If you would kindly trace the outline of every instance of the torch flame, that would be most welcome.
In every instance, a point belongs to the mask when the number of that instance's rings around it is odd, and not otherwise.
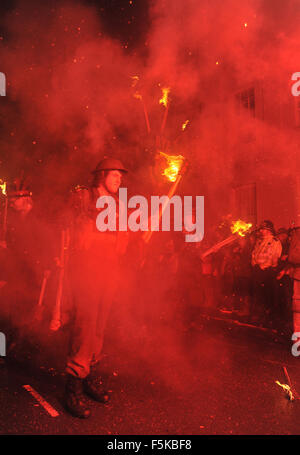
[[[134,98],[141,100],[142,100],[142,96],[139,92],[135,92],[133,96],[134,96]]]
[[[170,182],[175,182],[184,162],[185,158],[184,157],[180,155],[176,156],[171,156],[166,154],[160,151],[160,155],[164,156],[167,160],[168,166],[163,172],[162,175],[165,175]]]
[[[186,120],[182,125],[182,131],[184,131],[186,129],[187,125],[189,122],[189,120]]]
[[[6,188],[6,182],[5,182],[0,179],[0,189],[3,195],[7,195]]]
[[[135,87],[139,80],[139,76],[137,75],[133,76],[131,76],[132,81],[132,85],[130,86]]]
[[[168,97],[170,90],[170,88],[162,88],[162,97],[159,101],[159,104],[163,104],[166,108],[168,104]]]
[[[294,396],[291,389],[289,385],[285,384],[281,384],[279,381],[275,381],[276,384],[283,388],[283,389],[287,394],[290,400],[292,401],[294,400]]]
[[[244,237],[246,232],[252,227],[252,225],[251,223],[247,223],[241,220],[237,220],[237,221],[232,223],[231,230],[231,231],[233,234],[237,233],[242,237]]]
[[[134,75],[136,76],[131,76],[132,82],[131,87],[134,88],[135,88],[140,79],[138,75]],[[133,95],[136,99],[142,100],[142,95],[138,92],[140,91],[136,91]]]

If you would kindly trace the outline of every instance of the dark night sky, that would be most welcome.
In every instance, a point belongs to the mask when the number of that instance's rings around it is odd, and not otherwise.
[[[18,59],[15,54],[16,49],[10,44],[15,37],[16,30],[9,27],[5,15],[13,10],[24,7],[24,10],[36,12],[29,17],[29,21],[18,22],[17,32],[24,33],[25,39],[22,48],[25,54],[26,45],[28,38],[32,39],[32,46],[37,45],[38,41],[29,33],[32,26],[31,20],[36,21],[41,15],[41,21],[46,20],[47,10],[50,18],[54,15],[51,11],[57,10],[62,6],[70,5],[75,7],[79,5],[94,7],[99,14],[99,28],[106,36],[120,41],[123,54],[139,54],[143,59],[147,54],[147,45],[145,45],[149,28],[148,5],[148,0],[67,0],[63,2],[59,0],[47,0],[46,4],[41,4],[40,0],[0,0],[0,39],[3,39],[4,47],[13,53],[12,61],[17,64]],[[41,166],[46,163],[45,156],[50,156],[56,149],[59,156],[61,152],[58,146],[52,147],[48,143],[40,148],[37,159],[31,147],[37,143],[31,136],[39,135],[44,137],[37,126],[33,126],[31,131],[21,139],[22,134],[20,130],[25,131],[23,123],[25,117],[22,113],[19,98],[11,97],[11,90],[8,90],[7,96],[2,102],[2,110],[0,114],[0,124],[1,138],[7,149],[7,153],[1,147],[0,160],[0,166],[7,166],[1,170],[3,175],[13,174],[32,166],[33,161],[36,165]],[[5,71],[9,83],[11,79],[11,74],[6,68],[1,56],[0,62],[2,71]],[[51,32],[41,27],[41,41]],[[8,127],[4,119],[8,119],[11,114],[12,117]],[[12,143],[16,145],[16,149],[11,152]],[[24,150],[24,157],[19,158]],[[26,68],[26,62],[23,67]],[[46,62],[43,67],[47,66]]]
[[[294,172],[293,160],[285,160],[281,150],[289,149],[292,156],[298,156],[299,138],[291,135],[291,128],[275,131],[277,117],[284,117],[276,103],[277,98],[292,105],[288,112],[291,118],[294,113],[289,85],[291,73],[298,71],[299,41],[298,25],[300,20],[299,0],[123,0],[49,0],[43,3],[39,0],[0,0],[0,21],[8,28],[0,30],[0,70],[7,75],[7,96],[1,101],[0,122],[0,177],[9,179],[22,170],[33,172],[36,178],[63,190],[73,180],[80,183],[100,155],[115,147],[117,155],[126,159],[126,165],[141,169],[140,181],[145,181],[143,170],[145,158],[152,160],[165,111],[159,101],[163,86],[171,89],[171,106],[164,135],[171,154],[183,154],[194,163],[194,168],[205,169],[201,178],[216,193],[218,186],[231,184],[233,177],[239,182],[251,181],[270,172],[269,162],[273,175]],[[263,82],[263,116],[270,121],[263,121],[236,106],[236,91],[252,88],[256,81]],[[252,138],[263,137],[265,155]],[[69,172],[66,176],[62,173],[57,177],[57,168],[67,164]],[[6,18],[1,14],[17,5],[21,6]],[[145,105],[151,125],[151,134],[147,133]],[[132,76],[140,76],[138,87],[133,86]],[[181,126],[187,119],[191,122],[183,134]],[[267,96],[273,97],[268,108]],[[144,102],[135,95],[140,93]]]
[[[97,9],[106,33],[112,37],[120,40],[124,46],[128,46],[128,50],[132,50],[136,46],[142,44],[145,39],[149,24],[148,11],[148,0],[73,0],[73,4],[80,3],[86,5],[91,5]],[[12,9],[23,1],[26,5],[30,2],[33,8],[39,5],[41,1],[31,0],[22,0],[18,2],[15,0],[1,0],[0,5],[0,16],[6,12]],[[49,11],[52,7],[59,6],[62,2],[59,0],[48,0]],[[0,28],[1,34],[5,34],[5,30]]]

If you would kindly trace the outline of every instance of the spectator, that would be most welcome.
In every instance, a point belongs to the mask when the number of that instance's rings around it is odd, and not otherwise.
[[[274,224],[268,220],[264,220],[259,227],[258,236],[252,253],[253,279],[254,302],[257,310],[263,322],[272,324],[272,321],[278,309],[278,282],[276,279],[278,270],[277,268],[279,259],[282,252],[282,246],[280,242],[275,236]]]

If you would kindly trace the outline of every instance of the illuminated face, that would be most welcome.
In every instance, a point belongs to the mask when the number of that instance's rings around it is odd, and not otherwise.
[[[263,238],[264,237],[272,236],[272,232],[268,229],[260,229],[260,234]]]
[[[30,212],[33,206],[33,202],[31,197],[14,197],[10,199],[10,206],[15,210],[24,214],[26,214]]]
[[[113,193],[117,193],[121,184],[122,178],[122,174],[120,171],[116,170],[111,170],[106,177],[104,183],[104,185],[108,192]]]

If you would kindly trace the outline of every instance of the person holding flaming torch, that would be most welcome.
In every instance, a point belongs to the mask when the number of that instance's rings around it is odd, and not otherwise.
[[[71,205],[70,248],[68,277],[74,313],[74,321],[71,333],[71,346],[66,365],[67,379],[65,393],[65,407],[74,416],[80,418],[86,418],[90,416],[90,410],[85,399],[84,392],[97,402],[106,403],[109,398],[104,388],[99,369],[106,323],[113,298],[117,288],[119,272],[119,259],[121,254],[125,252],[127,232],[98,232],[96,225],[96,219],[99,211],[96,207],[96,202],[100,196],[111,196],[118,202],[116,195],[119,189],[123,176],[127,171],[119,160],[105,157],[97,166],[93,172],[94,178],[91,187],[77,187],[73,193]]]

